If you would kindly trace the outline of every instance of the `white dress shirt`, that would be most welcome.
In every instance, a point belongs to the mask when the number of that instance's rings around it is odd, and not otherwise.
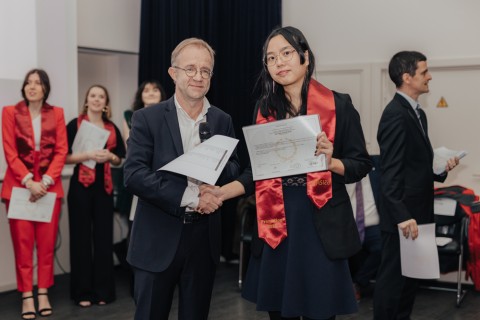
[[[364,201],[365,225],[367,227],[379,224],[379,217],[374,198],[369,176],[368,175],[361,180],[362,185],[362,189]],[[350,184],[346,184],[346,188],[349,195],[354,215],[356,218],[356,200],[355,183]]]
[[[199,133],[199,124],[207,121],[206,114],[210,105],[208,99],[204,97],[203,104],[203,108],[201,112],[195,120],[191,118],[179,103],[175,94],[174,96],[174,100],[176,108],[184,153],[186,153],[201,143]],[[183,195],[180,207],[187,207],[185,211],[194,211],[199,202],[199,185],[203,183],[193,178],[188,177],[188,184]]]

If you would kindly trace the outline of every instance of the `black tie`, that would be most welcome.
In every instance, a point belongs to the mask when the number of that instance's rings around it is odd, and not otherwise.
[[[419,122],[420,124],[420,126],[424,135],[425,137],[426,135],[425,129],[423,124],[420,110],[421,110],[420,106],[418,103],[415,109],[416,114]]]

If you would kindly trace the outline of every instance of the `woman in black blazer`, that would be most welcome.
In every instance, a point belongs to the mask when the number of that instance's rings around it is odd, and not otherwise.
[[[257,304],[257,310],[268,311],[271,319],[301,319],[333,319],[338,314],[354,313],[357,309],[347,259],[360,249],[360,242],[345,184],[361,180],[371,170],[371,162],[367,152],[358,112],[354,108],[348,95],[332,92],[312,78],[315,68],[315,59],[304,35],[297,28],[285,27],[274,30],[266,40],[263,51],[264,67],[259,80],[262,92],[254,115],[255,123],[259,124],[303,115],[319,114],[323,132],[318,134],[315,155],[325,154],[328,166],[327,171],[263,180],[254,183],[250,167],[237,180],[220,188],[204,187],[202,192],[212,192],[226,199],[243,194],[256,193],[257,211],[257,230],[260,235],[253,240],[252,255],[246,276],[243,297]]]

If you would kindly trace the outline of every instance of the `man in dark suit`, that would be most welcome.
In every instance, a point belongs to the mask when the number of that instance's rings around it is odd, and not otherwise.
[[[199,128],[201,123],[208,122],[211,136],[217,134],[234,137],[234,130],[231,117],[209,103],[205,96],[209,89],[214,63],[214,51],[204,40],[191,38],[183,41],[172,51],[171,66],[168,71],[176,86],[174,96],[167,101],[135,112],[132,119],[132,126],[127,146],[127,159],[124,166],[125,184],[128,190],[139,197],[135,218],[133,224],[127,260],[133,266],[135,278],[134,298],[136,303],[135,319],[168,319],[175,287],[179,285],[179,319],[198,320],[207,319],[208,315],[216,267],[219,261],[221,230],[220,214],[217,210],[223,201],[211,194],[199,195],[200,182],[185,176],[157,169],[190,150],[201,142]],[[235,152],[228,162],[219,179],[220,184],[232,181],[238,174],[239,166]]]
[[[374,298],[374,319],[382,320],[399,319],[409,319],[413,308],[417,285],[416,279],[404,277],[401,272],[399,227],[404,237],[414,239],[418,237],[418,224],[434,223],[433,204],[433,181],[445,181],[448,172],[458,164],[458,158],[448,160],[445,172],[440,175],[433,175],[433,151],[428,136],[427,120],[424,112],[419,108],[418,97],[422,94],[429,92],[428,82],[432,79],[427,66],[426,57],[418,52],[403,51],[394,55],[389,64],[389,75],[398,90],[391,102],[386,106],[380,121],[377,137],[380,149],[382,171],[381,182],[381,194],[379,211],[382,234],[382,259],[377,275]]]

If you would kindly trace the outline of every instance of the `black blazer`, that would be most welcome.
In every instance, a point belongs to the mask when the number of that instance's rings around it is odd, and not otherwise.
[[[183,226],[182,218],[186,209],[179,206],[187,184],[187,177],[165,171],[156,170],[184,153],[176,109],[173,97],[157,105],[135,111],[132,120],[132,126],[127,144],[127,156],[124,166],[124,180],[126,188],[131,192],[139,197],[138,203],[132,229],[127,261],[134,266],[152,272],[161,272],[169,266],[176,252]],[[234,137],[234,129],[230,115],[211,105],[206,115],[212,135],[219,134]],[[215,263],[219,261],[221,238],[220,211],[209,215],[209,232],[211,252],[211,256]],[[239,170],[239,165],[236,153],[234,151],[219,179],[218,184],[223,184],[231,181],[237,177]]]
[[[382,167],[380,204],[379,209],[381,230],[388,232],[397,233],[397,224],[412,218],[416,220],[418,224],[432,223],[434,218],[433,207],[433,181],[445,181],[446,175],[438,176],[433,174],[433,151],[428,136],[428,126],[424,111],[420,110],[423,128],[427,134],[425,135],[415,112],[407,100],[397,93],[384,110],[380,122],[377,137],[380,148],[380,162]]]
[[[351,256],[361,249],[361,245],[348,193],[344,184],[360,181],[372,169],[372,164],[366,149],[365,141],[359,115],[353,106],[349,95],[334,92],[336,116],[336,122],[333,157],[341,160],[346,168],[344,176],[332,173],[332,197],[322,208],[315,211],[312,219],[327,256],[331,259],[344,259]],[[244,186],[246,190],[250,194],[254,192],[254,184],[251,169],[245,171],[238,179]],[[255,229],[256,235],[252,241],[252,254],[259,256],[265,243],[259,237]]]

